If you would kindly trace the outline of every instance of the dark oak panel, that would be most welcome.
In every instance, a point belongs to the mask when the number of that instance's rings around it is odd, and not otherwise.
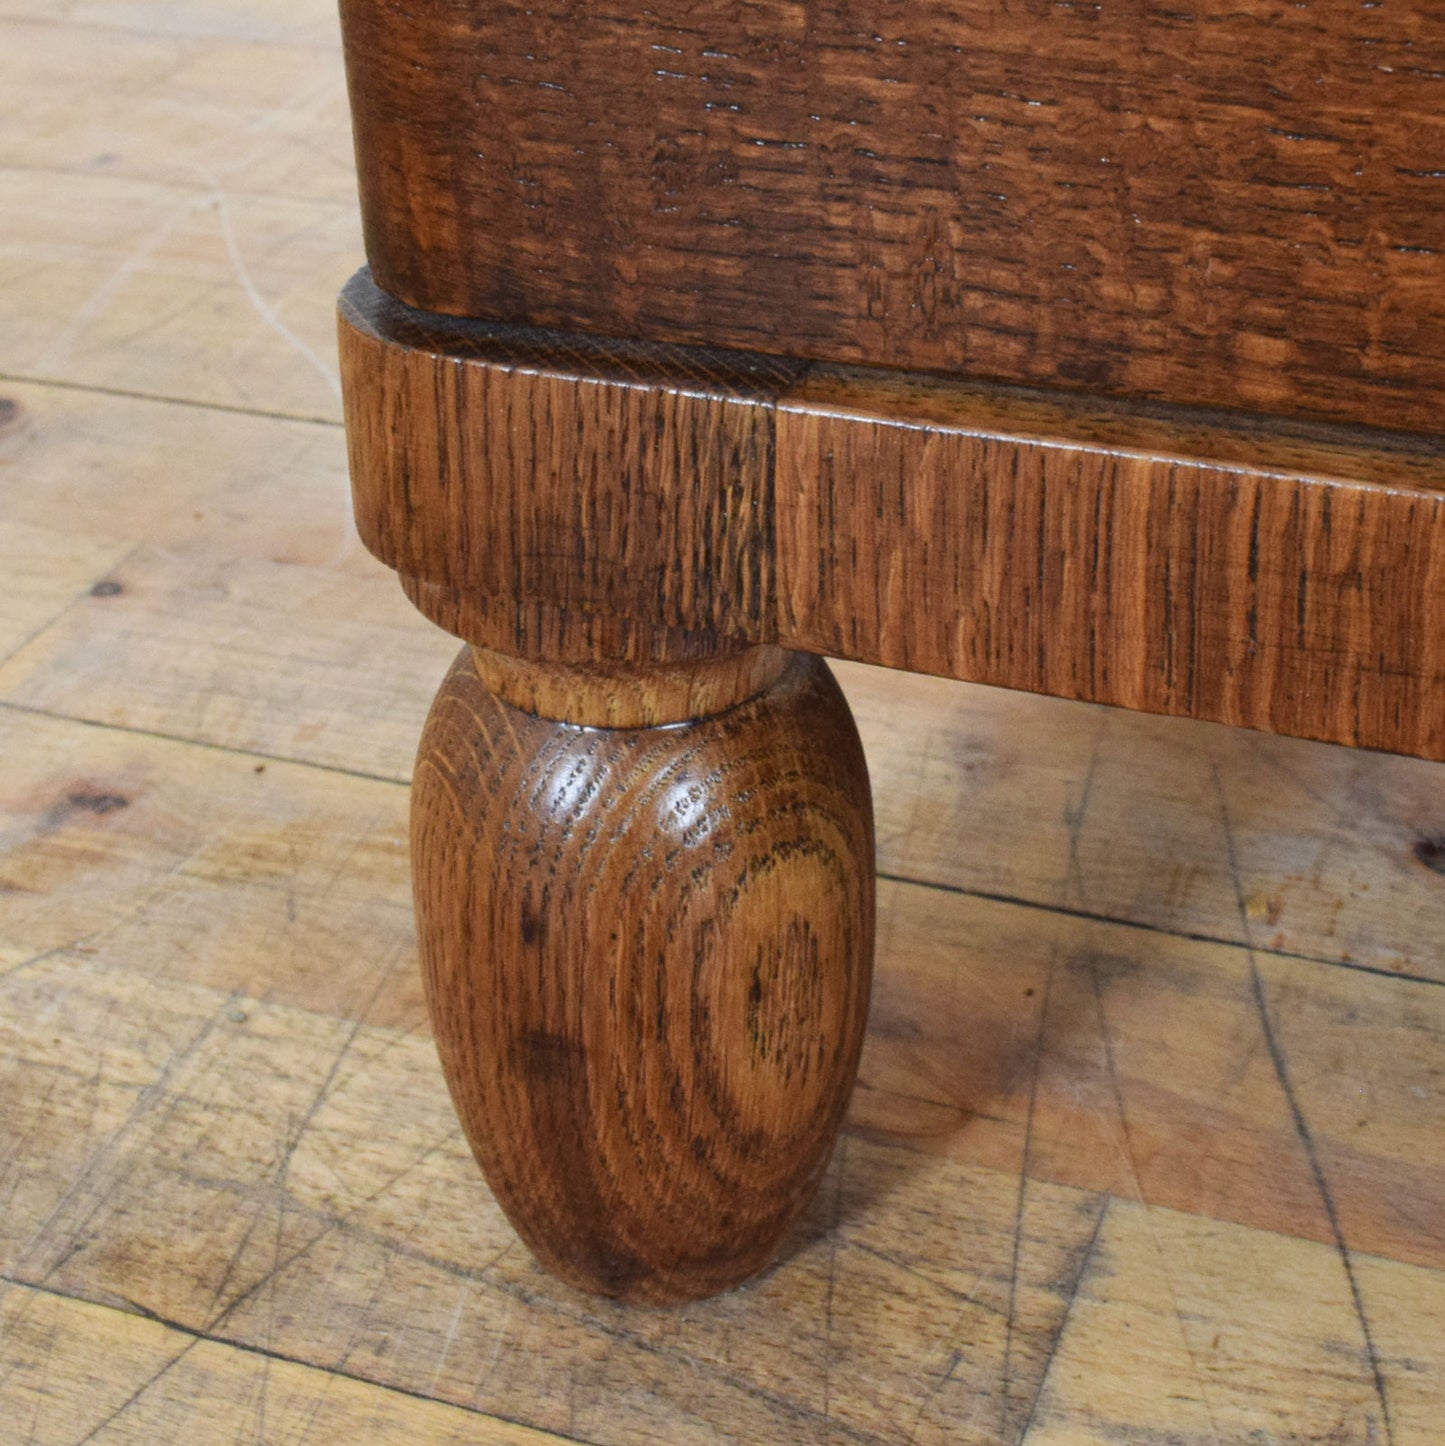
[[[507,0],[342,0],[368,252],[380,283],[418,307],[520,323],[1069,387],[1096,392],[1439,431],[1445,379],[1445,5],[1429,0],[1362,5],[1243,0],[1228,7],[1009,0],[687,0],[623,7]]]
[[[340,303],[341,356],[355,508],[360,533],[370,550],[404,576],[436,589],[532,598],[567,609],[631,614],[650,624],[736,635],[755,634],[773,611],[770,514],[772,400],[803,366],[771,358],[543,333],[429,317],[402,307],[362,275],[347,286]]]
[[[358,277],[343,300],[342,337],[353,476],[361,534],[434,620],[481,645],[561,658],[684,659],[740,639],[1005,686],[1434,757],[1445,754],[1445,442],[1427,437],[1309,423],[1271,424],[1237,413],[1131,404],[858,368],[777,363],[761,356],[608,342],[418,315]]]
[[[950,677],[1377,748],[1445,758],[1445,455],[1400,439],[1313,435],[1264,436],[1220,418],[1209,421],[1071,414],[1070,409],[839,371],[811,377],[782,403],[777,427],[780,636],[785,645]]]

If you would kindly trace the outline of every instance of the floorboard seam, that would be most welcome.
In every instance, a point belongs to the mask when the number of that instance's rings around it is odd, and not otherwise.
[[[1241,940],[1183,930],[1172,930],[1149,922],[1124,918],[993,891],[981,890],[879,870],[879,880],[941,893],[998,903],[1133,930],[1171,939],[1250,951],[1259,956],[1276,958],[1364,974],[1386,980],[1445,988],[1445,981],[1349,961],[1335,960],[1293,951],[1249,946]],[[0,709],[35,717],[201,749],[236,758],[282,764],[405,789],[411,787],[409,780],[338,765],[227,745],[143,728],[78,717],[0,698]]]
[[[127,1301],[125,1306],[114,1305],[0,1272],[0,1282],[69,1302],[136,1316],[188,1337],[193,1344],[205,1342],[267,1360],[291,1365],[440,1407],[454,1409],[482,1419],[534,1432],[544,1441],[549,1438],[579,1446],[596,1446],[590,1439],[569,1435],[401,1386],[379,1381],[255,1344],[208,1333],[162,1315],[134,1301]]]
[[[1445,980],[1351,961],[1333,959],[1282,949],[1253,946],[1243,940],[1186,930],[1170,929],[1161,925],[1085,910],[1072,906],[1048,903],[1002,892],[972,889],[939,881],[880,871],[878,879],[929,890],[1026,908],[1097,923],[1116,926],[1178,940],[1243,950],[1258,956],[1277,958],[1365,974],[1393,981],[1445,988]]]
[[[0,371],[0,382],[11,384],[98,395],[162,405],[171,405],[258,419],[318,426],[337,431],[344,429],[342,420],[307,414],[290,413],[218,402],[140,391],[105,385]]]

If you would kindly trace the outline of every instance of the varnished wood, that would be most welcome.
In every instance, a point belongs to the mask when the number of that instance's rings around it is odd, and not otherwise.
[[[794,1250],[757,1284],[681,1311],[638,1310],[580,1297],[538,1269],[489,1196],[446,1099],[420,998],[405,851],[406,788],[421,720],[456,644],[430,627],[346,532],[345,450],[337,427],[257,413],[340,414],[310,362],[264,322],[227,256],[214,194],[193,163],[228,185],[239,256],[258,295],[320,353],[332,296],[358,257],[336,169],[350,147],[319,51],[287,44],[335,30],[324,0],[140,0],[120,6],[13,0],[0,21],[7,154],[5,243],[3,361],[2,394],[21,408],[0,440],[0,1271],[28,1282],[0,1298],[0,1426],[39,1446],[216,1439],[504,1440],[528,1428],[573,1440],[949,1446],[1262,1439],[1380,1446],[1387,1438],[1365,1338],[1373,1340],[1397,1446],[1437,1439],[1445,1378],[1440,975],[1445,896],[1429,844],[1445,836],[1445,772],[1439,765],[847,665],[836,670],[863,732],[880,809],[880,950],[867,1049],[841,1147]],[[1322,1173],[1316,1180],[1259,1024],[1254,967]],[[1359,1296],[1332,1241],[1320,1183],[1335,1203]]]
[[[413,861],[428,1001],[451,1094],[493,1191],[532,1251],[564,1280],[634,1301],[686,1301],[738,1283],[767,1264],[814,1195],[851,1090],[866,1016],[873,947],[872,819],[865,764],[847,707],[822,662],[795,656],[786,672],[719,715],[674,727],[598,728],[616,717],[616,691],[607,679],[567,686],[567,724],[524,713],[483,684],[468,650],[443,684],[423,739],[414,786]],[[546,686],[482,662],[489,680],[534,700]],[[662,688],[652,710],[668,717],[671,689]],[[756,687],[758,674],[737,673],[738,693]]]
[[[823,374],[783,400],[777,423],[779,641],[786,645],[962,679],[1368,747],[1445,759],[1445,451],[1423,439],[1343,431],[1262,432],[1230,418],[1041,417],[1033,407],[941,386],[921,389],[909,379]]]
[[[623,613],[650,625],[745,635],[755,633],[771,607],[773,554],[766,523],[771,514],[771,414],[756,402],[774,399],[801,367],[767,358],[524,331],[478,323],[444,323],[401,306],[361,275],[349,284],[340,303],[342,374],[358,527],[369,548],[405,577],[477,594],[534,600],[574,610]]]
[[[536,599],[490,596],[402,575],[400,580],[405,594],[425,617],[449,632],[487,650],[521,658],[567,666],[594,667],[600,660],[609,665],[634,664],[646,667],[704,661],[747,648],[747,642],[724,640],[709,631],[665,626],[623,615],[570,609]]]
[[[776,366],[763,357],[604,342],[421,315],[399,305],[359,275],[343,296],[341,326],[353,480],[361,534],[435,621],[480,644],[526,636],[535,607],[678,633],[667,649],[685,656],[715,633],[945,676],[1438,758],[1445,748],[1445,448],[1424,435],[1255,420],[1237,413],[1119,403],[858,368]],[[599,648],[625,624],[590,622]]]
[[[484,688],[520,710],[546,719],[602,728],[647,728],[685,722],[723,712],[767,690],[779,679],[787,664],[787,654],[774,646],[760,646],[686,663],[633,664],[624,668],[593,663],[573,665],[548,661],[541,663],[482,648],[473,649],[472,664]]]
[[[1220,7],[1056,4],[1037,0],[912,0],[908,3],[662,0],[644,9],[423,0],[406,5],[346,0],[342,8],[369,260],[383,286],[417,307],[511,322],[1038,383],[1125,395],[1439,431],[1445,382],[1445,19],[1436,0],[1341,6],[1252,0]]]

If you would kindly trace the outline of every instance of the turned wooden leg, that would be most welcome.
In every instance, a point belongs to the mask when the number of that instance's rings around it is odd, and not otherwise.
[[[413,803],[413,864],[427,991],[444,1071],[470,1142],[502,1207],[540,1261],[574,1285],[635,1301],[680,1302],[731,1287],[766,1266],[816,1190],[853,1085],[869,999],[874,911],[872,815],[865,764],[850,712],[825,663],[805,655],[758,647],[711,661],[606,671],[523,662],[481,649],[463,651],[439,692],[420,748]]]
[[[640,1301],[682,1301],[732,1286],[768,1263],[815,1190],[853,1085],[867,1005],[873,934],[872,823],[865,765],[846,705],[822,662],[772,647],[782,613],[774,504],[776,397],[800,364],[548,333],[419,313],[358,275],[342,295],[339,324],[349,452],[359,534],[427,616],[473,645],[449,675],[429,720],[416,772],[413,861],[427,986],[444,1071],[471,1142],[502,1206],[543,1263],[580,1287]]]

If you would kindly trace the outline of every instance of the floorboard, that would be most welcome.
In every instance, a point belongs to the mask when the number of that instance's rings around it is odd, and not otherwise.
[[[840,665],[867,747],[879,811],[880,963],[859,1089],[821,1196],[778,1267],[742,1291],[680,1311],[626,1309],[580,1296],[541,1274],[509,1231],[468,1155],[440,1078],[421,1001],[406,863],[407,784],[421,719],[455,646],[417,616],[350,526],[332,347],[332,294],[360,257],[333,9],[319,0],[0,1],[0,666],[0,1435],[20,1441],[656,1443],[1256,1443],[1437,1444],[1445,1406],[1445,766]]]

